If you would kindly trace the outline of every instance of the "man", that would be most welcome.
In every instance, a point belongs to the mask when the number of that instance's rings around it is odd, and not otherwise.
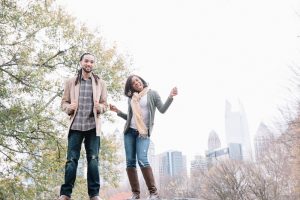
[[[95,57],[89,53],[84,53],[80,58],[80,64],[81,68],[78,72],[77,76],[65,81],[64,92],[61,103],[62,110],[70,116],[70,122],[68,130],[68,138],[67,161],[65,167],[65,180],[61,187],[59,200],[70,200],[76,177],[76,172],[80,155],[81,146],[83,141],[85,146],[87,161],[87,175],[88,193],[91,200],[100,200],[99,194],[100,182],[98,164],[98,157],[100,145],[100,114],[104,113],[107,109],[107,91],[105,82],[92,72],[95,64]]]

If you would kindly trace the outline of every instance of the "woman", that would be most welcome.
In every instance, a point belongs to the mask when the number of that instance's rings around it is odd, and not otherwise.
[[[149,147],[151,131],[152,131],[156,107],[161,113],[165,112],[173,101],[173,97],[177,95],[177,88],[175,87],[172,89],[168,98],[165,103],[162,102],[160,96],[156,91],[149,89],[147,84],[144,79],[136,75],[132,75],[128,77],[125,86],[124,93],[128,98],[128,114],[124,113],[115,106],[110,104],[110,110],[116,112],[118,116],[126,120],[124,131],[124,142],[126,157],[126,170],[133,194],[130,199],[140,199],[140,190],[136,166],[136,162],[137,160],[150,194],[149,199],[160,199],[156,188],[152,169],[148,161],[147,153]]]

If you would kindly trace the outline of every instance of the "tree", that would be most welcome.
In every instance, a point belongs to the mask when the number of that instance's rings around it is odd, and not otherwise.
[[[241,161],[240,162],[232,160],[221,161],[217,163],[207,172],[202,172],[200,176],[202,181],[198,187],[199,197],[209,200],[226,200],[243,199],[247,200],[250,199],[267,200],[271,199],[276,200],[293,200],[298,198],[297,192],[295,192],[297,180],[292,173],[293,166],[291,153],[281,141],[283,140],[279,139],[271,145],[264,153],[264,155],[260,161],[256,163]],[[193,188],[193,190],[197,190],[197,188]]]
[[[289,121],[288,126],[288,128],[285,135],[284,136],[281,140],[285,145],[290,153],[292,169],[292,175],[295,179],[296,183],[295,184],[295,196],[300,196],[300,156],[299,158],[300,152],[300,97],[300,93],[298,92],[295,96],[296,101],[296,105],[293,110],[296,110],[296,117]],[[299,91],[300,81],[300,67],[295,67],[297,68],[294,68],[295,79],[294,86],[296,87],[296,91],[298,91]]]
[[[186,176],[178,175],[176,176],[166,176],[162,178],[161,177],[160,184],[160,196],[167,198],[167,199],[172,198],[184,198],[189,197],[189,181],[187,177]]]
[[[76,22],[75,18],[67,14],[66,11],[56,5],[54,0],[19,1],[13,0],[1,0],[0,9],[0,128],[0,162],[4,164],[0,168],[0,199],[11,195],[17,199],[33,199],[37,197],[41,198],[51,194],[54,187],[61,183],[65,158],[66,116],[60,111],[59,104],[64,80],[77,71],[79,58],[82,53],[91,51],[96,56],[96,72],[106,81],[111,99],[119,99],[122,88],[122,83],[129,72],[129,65],[125,58],[117,52],[117,46],[108,47],[98,33],[90,30],[83,24]],[[117,148],[102,149],[103,153],[113,155]],[[113,165],[109,165],[105,173],[114,173]],[[111,184],[116,184],[117,178],[107,179]],[[104,142],[110,143],[112,138],[107,138]],[[107,174],[103,177],[112,177]]]
[[[199,195],[203,198],[209,200],[218,200],[216,199],[225,200],[239,200],[248,199],[246,192],[247,184],[245,175],[242,169],[242,163],[237,161],[231,160],[221,161],[213,166],[208,172],[203,174],[203,181],[202,190]]]
[[[293,76],[291,77],[290,84],[288,88],[289,93],[289,100],[288,104],[285,109],[281,109],[281,117],[283,122],[275,124],[280,127],[286,127],[282,129],[280,137],[278,139],[277,143],[281,145],[281,148],[285,149],[286,152],[285,165],[289,166],[288,170],[289,170],[291,176],[294,181],[292,189],[293,194],[297,197],[300,197],[300,156],[299,158],[300,150],[300,95],[299,91],[300,81],[300,66],[294,66],[290,68]]]

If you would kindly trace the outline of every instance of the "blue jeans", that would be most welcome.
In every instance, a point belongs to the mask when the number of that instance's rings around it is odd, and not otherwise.
[[[136,168],[136,161],[138,161],[138,163],[141,168],[150,166],[149,162],[148,161],[148,155],[147,155],[149,147],[150,141],[149,137],[145,138],[141,137],[139,137],[139,134],[137,130],[130,128],[127,131],[124,136],[124,141],[126,157],[126,164],[127,168]]]
[[[87,173],[88,193],[90,197],[93,197],[99,195],[100,183],[98,163],[98,157],[100,145],[100,137],[96,135],[96,128],[88,131],[83,131],[71,130],[68,136],[68,140],[67,161],[65,167],[65,181],[61,188],[60,194],[62,195],[71,196],[74,185],[76,178],[76,174],[81,147],[83,140],[85,146],[87,161]]]

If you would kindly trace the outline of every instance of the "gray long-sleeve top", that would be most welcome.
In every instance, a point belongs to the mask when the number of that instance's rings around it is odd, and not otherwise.
[[[149,110],[149,121],[146,125],[148,128],[149,132],[149,136],[150,136],[153,128],[155,114],[156,108],[162,113],[165,113],[171,104],[174,98],[168,97],[165,103],[163,103],[158,93],[154,90],[152,90],[150,89],[147,94],[147,106]],[[124,129],[124,134],[126,133],[130,126],[130,123],[133,116],[132,112],[131,103],[131,98],[128,98],[128,114],[124,113],[121,111],[116,114],[120,117],[121,117],[126,120],[125,126]]]

